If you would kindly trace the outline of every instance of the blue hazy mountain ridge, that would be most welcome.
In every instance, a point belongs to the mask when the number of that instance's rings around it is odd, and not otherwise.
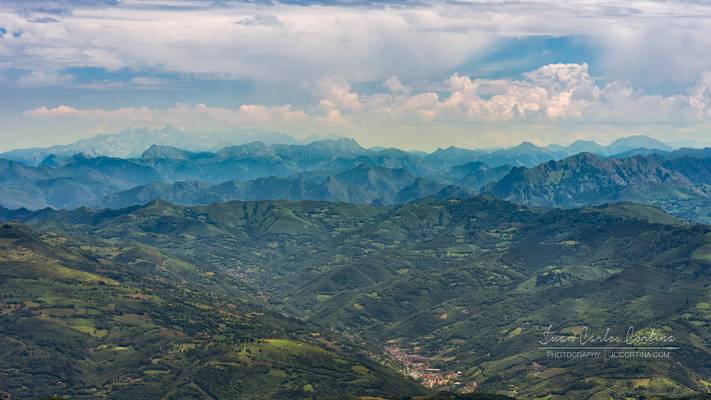
[[[700,221],[709,221],[710,149],[675,149],[644,135],[618,139],[609,146],[602,146],[590,141],[577,141],[568,146],[540,147],[528,142],[506,149],[473,150],[450,147],[425,154],[392,148],[366,149],[350,138],[320,140],[305,144],[295,144],[254,142],[223,147],[213,151],[199,151],[161,144],[152,144],[136,157],[126,158],[104,156],[49,154],[36,165],[0,158],[0,205],[9,208],[37,209],[46,207],[70,209],[81,206],[114,208],[144,204],[156,198],[184,205],[204,204],[232,200],[320,200],[380,204],[397,204],[432,196],[467,196],[480,192],[527,205],[571,207],[617,201],[632,201],[656,205],[673,214]],[[600,154],[589,152],[567,154],[580,150],[591,150]]]
[[[40,148],[17,149],[0,154],[0,158],[23,162],[32,165],[37,165],[49,155],[66,156],[82,153],[93,156],[104,156],[126,158],[136,158],[152,145],[163,145],[193,151],[216,151],[223,147],[234,146],[254,142],[261,142],[267,144],[305,144],[321,141],[325,138],[312,136],[300,141],[284,133],[259,130],[236,129],[222,132],[196,132],[182,130],[169,126],[159,129],[134,128],[111,134],[103,134],[92,138],[79,140],[73,143]],[[541,162],[562,158],[582,152],[590,152],[601,155],[612,155],[640,148],[654,149],[668,151],[672,147],[645,135],[636,135],[618,139],[608,146],[603,146],[591,141],[579,140],[567,146],[555,145],[540,147],[527,143],[508,149],[484,149],[474,150],[452,147],[437,150],[427,157],[432,162],[441,161],[448,167],[484,157],[483,161],[495,167],[504,164],[533,166]],[[511,154],[516,154],[524,159],[510,158]],[[410,152],[414,154],[428,156],[421,152]],[[384,149],[372,148],[376,152]]]
[[[117,133],[100,135],[90,138],[80,140],[70,144],[39,148],[19,149],[10,151],[0,154],[2,158],[20,161],[32,165],[37,165],[49,155],[71,156],[78,153],[82,153],[93,156],[105,156],[127,158],[138,157],[145,149],[154,144],[174,146],[192,150],[215,150],[221,147],[259,141],[266,143],[281,143],[296,144],[300,142],[288,135],[283,133],[260,130],[243,130],[239,129],[224,132],[202,133],[184,131],[166,125],[165,128],[154,130],[141,128],[127,129]]]
[[[111,208],[120,208],[148,203],[156,198],[176,204],[186,205],[215,203],[231,200],[277,200],[281,199],[296,200],[323,200],[335,202],[386,204],[402,203],[430,196],[446,196],[441,192],[451,186],[444,182],[418,177],[404,169],[392,169],[362,164],[357,167],[332,175],[302,175],[294,177],[263,177],[248,181],[233,180],[212,186],[200,181],[183,181],[174,183],[154,182],[125,191],[111,194],[103,198],[102,205]],[[462,193],[473,195],[476,191],[470,190]]]
[[[464,161],[460,149],[447,149],[422,157],[394,149],[370,153],[350,140],[337,141],[336,151],[324,152],[325,143],[319,142],[315,153],[296,146],[277,146],[253,145],[241,147],[237,163],[247,162],[251,172],[262,171],[265,166],[280,166],[277,173],[248,182],[235,181],[216,185],[195,193],[201,200],[186,196],[180,185],[170,188],[171,196],[161,195],[159,189],[151,196],[131,200],[131,193],[146,192],[146,186],[133,192],[113,195],[105,205],[117,207],[143,203],[153,197],[185,204],[204,203],[208,201],[276,199],[304,199],[391,204],[436,195],[447,186],[453,186],[466,193],[475,193],[485,185],[489,185],[483,192],[529,205],[566,207],[604,203],[611,201],[634,201],[658,205],[670,211],[695,219],[708,218],[709,164],[705,150],[652,151],[648,153],[638,149],[631,157],[604,157],[588,153],[582,153],[557,161],[550,160],[532,168],[503,165],[492,167],[482,161],[472,161],[451,167],[445,174],[441,169],[448,164],[439,158],[445,151],[458,155],[457,161]],[[534,153],[537,147],[527,142],[508,151],[496,151],[510,162],[514,156],[520,160],[530,157],[550,158],[544,153]],[[542,184],[534,179],[525,179],[517,188],[519,195],[513,195],[505,190],[522,170],[529,176],[543,175],[547,195],[533,195]],[[697,209],[701,206],[696,215],[685,215],[684,205]],[[419,190],[413,191],[407,187],[415,182],[418,177]],[[553,175],[565,173],[565,180],[556,180]],[[186,168],[161,168],[165,173]],[[360,175],[368,178],[357,180],[343,178]],[[299,177],[289,176],[294,171],[303,171]],[[236,148],[220,153],[235,155]],[[228,163],[219,163],[222,172]],[[545,166],[556,165],[550,172]],[[206,155],[196,155],[203,160]],[[212,172],[202,175],[212,177]]]
[[[670,146],[650,137],[643,135],[634,135],[628,137],[617,139],[606,148],[609,155],[613,155],[640,148],[646,149],[667,150],[667,151],[672,149]]]
[[[57,208],[71,208],[99,202],[102,197],[110,193],[127,189],[161,179],[161,175],[152,167],[124,159],[105,157],[88,157],[79,153],[51,166],[45,165],[34,167],[15,161],[0,159],[0,204],[10,207],[40,208],[50,206]]]

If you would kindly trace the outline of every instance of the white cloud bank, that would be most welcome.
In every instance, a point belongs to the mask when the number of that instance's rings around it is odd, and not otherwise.
[[[368,98],[369,110],[376,112],[381,109],[390,116],[406,119],[414,117],[426,122],[441,121],[498,122],[503,121],[601,123],[682,123],[697,122],[708,112],[709,82],[708,75],[687,95],[662,96],[658,95],[646,95],[626,83],[614,81],[599,87],[590,76],[587,64],[551,64],[524,74],[521,80],[495,80],[477,79],[455,74],[447,82],[448,90],[444,96],[430,91],[410,96],[377,95]]]
[[[187,129],[227,129],[235,127],[267,128],[303,136],[313,133],[335,133],[350,134],[368,143],[383,144],[382,135],[391,135],[395,144],[407,134],[410,143],[425,143],[428,135],[437,132],[454,136],[447,139],[455,143],[466,143],[475,145],[510,144],[521,139],[533,139],[546,143],[546,134],[572,126],[588,126],[594,130],[601,126],[672,125],[683,128],[705,126],[711,119],[711,73],[707,73],[687,94],[667,96],[645,94],[622,82],[615,81],[600,85],[595,83],[585,64],[551,64],[524,74],[520,79],[510,80],[473,79],[456,73],[442,83],[442,91],[426,91],[414,92],[396,77],[388,78],[381,86],[384,91],[373,94],[360,94],[354,91],[344,78],[336,76],[323,79],[311,88],[320,101],[308,107],[298,108],[290,106],[243,105],[237,108],[212,107],[202,104],[180,104],[164,109],[133,107],[110,110],[98,109],[77,109],[70,106],[42,107],[24,112],[23,117],[43,121],[78,121],[110,131],[130,127],[145,127],[154,128],[169,125]],[[522,137],[514,134],[498,137],[491,126],[545,126],[548,132],[530,133]],[[473,137],[467,134],[475,131],[489,133]],[[595,133],[604,140],[605,131]]]
[[[231,79],[282,80],[308,80],[336,74],[353,81],[377,80],[382,76],[395,75],[405,62],[414,74],[440,72],[460,63],[490,40],[491,35],[424,29],[431,25],[444,27],[450,18],[433,9],[417,7],[407,10],[315,6],[309,7],[282,5],[265,6],[243,3],[226,8],[195,7],[187,11],[177,7],[152,6],[133,1],[124,1],[120,6],[97,9],[74,8],[69,14],[54,17],[58,22],[37,24],[37,16],[20,15],[12,9],[0,9],[0,25],[13,32],[22,32],[18,37],[6,37],[0,41],[0,58],[15,68],[38,69],[56,69],[81,66],[97,67],[113,70],[124,68],[148,68],[165,71]]]
[[[599,49],[600,64],[606,78],[613,80],[636,80],[645,84],[667,83],[680,86],[698,80],[703,72],[711,69],[711,36],[707,30],[711,20],[711,3],[704,1],[671,1],[639,0],[624,2],[605,0],[544,1],[540,0],[488,1],[424,1],[405,6],[292,5],[279,3],[225,2],[226,7],[214,7],[215,2],[152,2],[125,0],[112,7],[89,8],[78,6],[57,15],[24,7],[20,0],[0,3],[0,24],[7,32],[0,41],[0,67],[49,71],[81,66],[98,67],[113,70],[122,68],[147,69],[232,79],[279,80],[312,80],[338,74],[350,82],[383,81],[396,74],[406,81],[437,77],[481,53],[497,38],[507,37],[584,35]],[[56,2],[64,7],[73,2]]]

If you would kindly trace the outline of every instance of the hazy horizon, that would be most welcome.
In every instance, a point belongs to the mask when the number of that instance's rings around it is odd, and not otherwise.
[[[593,142],[604,147],[609,146],[619,140],[635,137],[645,137],[657,140],[673,149],[687,147],[698,148],[707,147],[701,143],[692,143],[685,141],[670,142],[647,135],[641,134],[632,134],[616,137],[603,142],[592,139],[577,139],[561,142],[551,142],[545,143],[538,141],[525,139],[520,142],[505,146],[477,147],[458,146],[450,144],[440,145],[433,148],[414,148],[405,146],[396,146],[368,145],[361,142],[358,138],[339,135],[313,135],[302,138],[295,137],[284,132],[279,132],[248,130],[229,130],[209,132],[201,132],[176,129],[170,126],[157,129],[129,128],[118,132],[104,133],[72,141],[36,146],[12,148],[4,149],[0,143],[0,154],[9,152],[49,148],[60,146],[69,146],[99,138],[112,137],[118,139],[127,134],[141,132],[170,135],[181,134],[194,135],[200,138],[208,138],[212,136],[214,141],[203,146],[186,145],[181,147],[180,145],[170,146],[190,150],[203,150],[216,149],[236,143],[264,142],[268,144],[307,144],[317,141],[347,139],[354,140],[357,144],[366,149],[395,148],[412,152],[423,152],[430,153],[437,150],[452,147],[471,150],[492,151],[514,147],[526,143],[532,143],[538,147],[545,148],[549,146],[568,146],[579,141]],[[163,143],[157,142],[152,145],[163,145]],[[228,142],[231,138],[234,142]]]

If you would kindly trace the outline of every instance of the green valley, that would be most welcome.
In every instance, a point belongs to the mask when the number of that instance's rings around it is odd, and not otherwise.
[[[64,362],[76,368],[92,368],[102,359],[115,364],[110,375],[100,369],[88,378],[78,370],[48,371],[46,381],[74,382],[110,396],[128,390],[169,389],[166,394],[229,398],[372,395],[394,398],[425,393],[428,388],[458,392],[491,393],[527,398],[679,398],[708,392],[711,286],[708,251],[711,246],[711,228],[677,219],[649,206],[625,203],[578,209],[531,209],[485,196],[461,200],[429,199],[392,207],[320,202],[257,201],[185,207],[158,201],[121,210],[5,211],[1,218],[7,221],[3,275],[8,292],[3,335],[7,349],[19,350],[12,343],[23,342],[38,357],[48,358],[38,346],[49,338],[27,336],[29,332],[50,336],[62,349]],[[678,339],[667,359],[561,359],[549,357],[539,342],[548,326],[561,335],[610,330],[623,337],[630,327],[642,332],[654,330]],[[14,373],[18,389],[27,370],[3,369],[5,375]]]
[[[142,244],[100,242],[84,243],[60,234],[35,232],[22,225],[6,224],[0,227],[0,278],[3,290],[0,296],[0,390],[17,398],[36,398],[54,396],[73,398],[168,398],[307,398],[313,391],[326,398],[368,394],[374,396],[424,393],[413,382],[377,364],[349,348],[320,335],[312,328],[300,321],[272,311],[254,301],[255,294],[227,274],[220,276],[184,261],[166,256],[156,249]]]

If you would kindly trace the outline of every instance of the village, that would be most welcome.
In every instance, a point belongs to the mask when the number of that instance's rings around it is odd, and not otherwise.
[[[387,358],[404,374],[413,378],[421,383],[426,387],[431,389],[448,390],[456,391],[462,393],[470,393],[476,391],[476,382],[467,383],[465,384],[461,381],[462,371],[450,371],[432,367],[432,359],[418,354],[414,351],[392,345],[385,348],[385,353]]]

